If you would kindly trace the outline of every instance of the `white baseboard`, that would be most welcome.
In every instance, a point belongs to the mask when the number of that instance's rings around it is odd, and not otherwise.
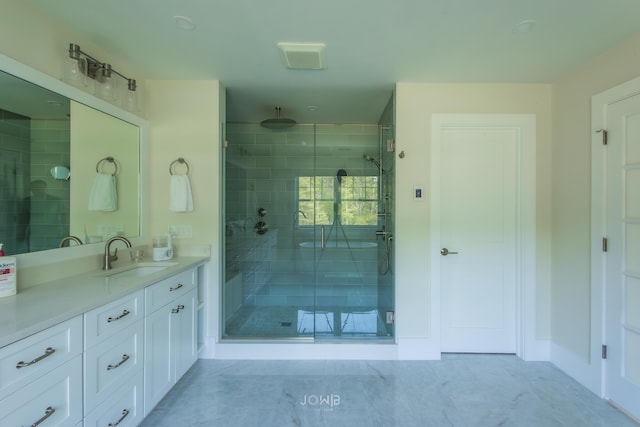
[[[432,340],[424,338],[404,338],[395,343],[354,343],[342,342],[332,343],[310,342],[285,342],[226,341],[215,343],[208,343],[206,350],[202,352],[200,358],[261,360],[259,359],[276,360],[384,360],[440,360],[441,356],[440,349]]]
[[[439,343],[435,343],[433,339],[425,338],[400,338],[398,341],[398,360],[441,360],[441,348]]]
[[[551,343],[550,361],[561,370],[597,395],[602,396],[600,360],[598,360],[595,365],[573,353],[554,343]]]
[[[288,342],[253,342],[227,341],[215,344],[214,358],[220,359],[269,360],[397,360],[398,346],[392,343],[388,344],[371,343],[357,344],[346,343]]]

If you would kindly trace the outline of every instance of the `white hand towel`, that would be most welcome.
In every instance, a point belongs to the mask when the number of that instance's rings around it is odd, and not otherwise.
[[[115,176],[105,173],[98,173],[95,178],[93,184],[89,197],[88,209],[94,211],[113,211],[117,210],[117,194]]]
[[[193,211],[193,202],[190,181],[188,175],[185,174],[181,175],[170,175],[170,210],[176,212],[189,212]]]

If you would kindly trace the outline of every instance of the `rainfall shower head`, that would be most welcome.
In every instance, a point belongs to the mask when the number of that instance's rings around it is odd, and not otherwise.
[[[261,122],[260,125],[265,128],[273,130],[282,130],[287,129],[295,125],[296,121],[292,119],[286,118],[280,118],[281,111],[281,107],[276,106],[276,118],[266,119]]]

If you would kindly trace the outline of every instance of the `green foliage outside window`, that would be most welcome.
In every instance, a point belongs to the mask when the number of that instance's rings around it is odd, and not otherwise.
[[[318,176],[314,177],[307,176],[298,178],[298,207],[307,217],[300,216],[299,225],[331,225],[335,219],[339,219],[342,225],[377,225],[378,197],[378,176],[341,176],[341,183],[333,176]]]

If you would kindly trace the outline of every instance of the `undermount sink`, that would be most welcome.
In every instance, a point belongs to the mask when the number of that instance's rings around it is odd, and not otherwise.
[[[138,263],[122,271],[113,272],[113,273],[106,272],[106,276],[110,278],[114,278],[141,277],[156,273],[163,270],[178,264],[175,262],[152,262],[150,263]]]

